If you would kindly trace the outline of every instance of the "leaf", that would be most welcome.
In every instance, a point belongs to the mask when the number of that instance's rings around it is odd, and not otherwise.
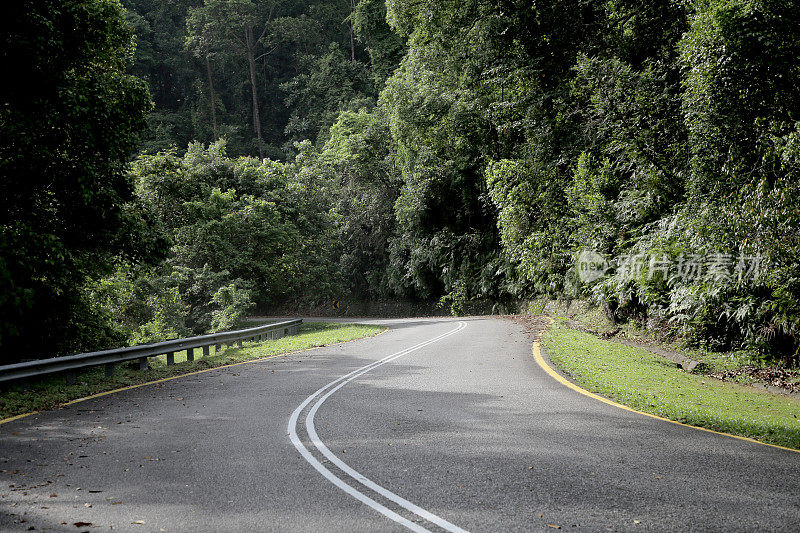
[[[83,522],[79,521],[74,523],[73,522],[73,526],[78,527],[83,527],[90,526],[93,524],[90,522]]]
[[[552,524],[548,523],[547,526],[554,529],[561,529],[561,526],[559,525]]]
[[[133,524],[141,525],[145,524],[145,521],[141,520],[137,520],[130,522]]]

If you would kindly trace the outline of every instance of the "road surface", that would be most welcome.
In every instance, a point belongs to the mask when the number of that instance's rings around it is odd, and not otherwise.
[[[800,530],[800,454],[678,426],[607,405],[569,389],[546,374],[531,357],[531,340],[519,324],[503,319],[430,319],[380,320],[392,329],[376,337],[196,375],[118,393],[0,425],[0,530],[115,531],[551,531],[556,527],[572,531]]]

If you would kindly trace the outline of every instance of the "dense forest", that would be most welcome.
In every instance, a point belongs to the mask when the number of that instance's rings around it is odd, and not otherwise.
[[[0,86],[0,185],[5,203],[0,233],[0,344],[6,362],[230,328],[247,312],[316,304],[331,299],[440,301],[456,314],[470,301],[490,302],[497,312],[513,312],[533,298],[589,298],[616,321],[631,321],[715,351],[745,347],[764,359],[797,364],[800,327],[800,5],[792,0],[566,0],[528,1],[335,0],[22,0],[12,2],[2,21],[2,69],[8,80]]]

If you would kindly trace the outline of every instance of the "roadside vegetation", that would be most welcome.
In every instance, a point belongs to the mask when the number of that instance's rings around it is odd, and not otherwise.
[[[711,352],[748,351],[761,361],[791,366],[800,364],[800,67],[800,9],[783,0],[695,0],[664,2],[585,0],[496,2],[423,0],[43,0],[6,10],[0,70],[13,74],[0,90],[0,278],[0,362],[52,356],[223,329],[249,313],[306,308],[335,300],[402,299],[440,303],[458,315],[483,300],[496,312],[513,312],[532,297],[590,299],[619,327],[628,324],[685,339],[692,347]],[[597,275],[585,276],[586,256]]]
[[[0,419],[22,414],[54,408],[77,399],[125,387],[129,387],[227,365],[256,360],[376,335],[386,328],[371,325],[322,323],[303,323],[299,334],[261,342],[245,342],[242,348],[230,346],[223,348],[218,354],[212,350],[211,356],[186,362],[186,352],[175,353],[175,365],[167,366],[165,356],[150,358],[150,370],[141,371],[130,365],[117,365],[112,377],[106,377],[102,367],[86,371],[78,375],[76,383],[72,384],[66,383],[64,376],[55,376],[31,383],[25,390],[17,386],[0,394]]]
[[[547,355],[557,367],[563,370],[579,384],[587,389],[639,410],[684,423],[713,430],[752,438],[764,442],[800,450],[800,400],[783,395],[760,391],[748,386],[722,381],[700,374],[692,374],[679,370],[675,364],[641,347],[627,346],[567,327],[563,319],[558,321],[543,335],[543,342]]]
[[[535,314],[544,314],[562,319],[567,326],[599,338],[642,348],[675,361],[684,358],[701,364],[694,372],[727,381],[754,386],[783,394],[800,393],[800,368],[787,367],[774,358],[766,357],[754,348],[742,348],[730,350],[715,350],[699,347],[689,339],[668,328],[654,330],[634,321],[619,323],[609,318],[603,309],[586,300],[560,301],[542,299],[527,303],[526,311]]]

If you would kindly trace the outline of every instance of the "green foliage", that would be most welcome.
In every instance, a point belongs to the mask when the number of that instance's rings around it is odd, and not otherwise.
[[[357,3],[355,11],[352,16],[354,29],[359,39],[364,45],[369,55],[371,71],[378,85],[382,86],[391,75],[397,67],[406,51],[405,43],[390,27],[387,22],[386,2],[381,0],[362,0]]]
[[[131,344],[139,344],[173,339],[188,336],[189,330],[184,325],[185,317],[187,310],[176,287],[169,287],[160,294],[148,296],[146,301],[147,305],[154,312],[151,320],[140,326],[130,339]]]
[[[332,43],[328,52],[322,56],[307,55],[299,58],[299,66],[304,73],[299,74],[281,86],[286,95],[286,104],[293,111],[286,127],[286,132],[294,141],[323,139],[341,111],[348,110],[356,111],[361,107],[372,107],[374,103],[374,93],[367,66],[357,61],[352,61],[346,58],[337,43]]]
[[[11,12],[19,27],[2,59],[19,56],[27,61],[20,85],[4,87],[2,185],[12,207],[3,223],[0,279],[5,317],[1,336],[18,335],[19,314],[58,303],[45,325],[80,344],[149,338],[228,327],[253,304],[260,310],[332,297],[439,299],[459,314],[467,300],[491,300],[497,309],[511,309],[520,298],[589,296],[619,322],[629,320],[713,349],[745,348],[795,364],[800,352],[800,241],[800,136],[800,13],[791,2],[772,0],[633,1],[565,0],[546,2],[273,0],[128,1],[127,27],[117,3],[85,1],[41,7],[44,18]],[[760,257],[761,277],[671,276],[649,259],[681,265],[690,258],[737,257]],[[632,276],[612,266],[604,279],[582,281],[574,266],[585,248],[613,257],[640,256],[646,261]],[[142,126],[146,95],[140,83],[122,72],[126,66],[149,82],[156,106],[132,174],[122,172],[135,128]],[[87,48],[57,27],[86,28],[111,12],[109,31],[86,32]],[[169,240],[169,258],[149,269],[136,264],[156,261]],[[65,17],[60,26],[37,28],[48,17]]]
[[[337,282],[331,219],[321,206],[320,194],[296,179],[296,165],[266,160],[226,157],[224,141],[207,146],[192,144],[182,158],[169,152],[137,158],[133,168],[139,199],[168,232],[172,242],[170,258],[154,271],[136,274],[137,281],[153,289],[160,285],[177,291],[187,308],[181,323],[195,333],[229,327],[255,304],[263,310],[274,304],[303,300],[316,301],[330,297]],[[156,290],[168,298],[171,293]],[[145,316],[156,316],[151,309]]]
[[[246,314],[253,306],[250,296],[250,292],[237,287],[236,283],[232,283],[218,289],[214,294],[211,301],[217,308],[212,313],[212,332],[229,330],[242,321]]]
[[[797,36],[800,14],[792,2],[766,0],[753,2],[737,1],[718,1],[701,4],[693,18],[690,30],[680,43],[681,59],[686,72],[684,104],[690,139],[693,172],[689,187],[697,202],[706,194],[721,196],[748,183],[755,172],[767,175],[776,169],[763,165],[762,159],[771,135],[779,131],[785,134],[791,131],[800,114],[800,69],[798,65],[800,46]]]
[[[116,256],[122,255],[133,261],[156,259],[164,248],[163,243],[147,238],[146,220],[138,212],[131,182],[125,171],[126,161],[137,142],[137,132],[144,127],[150,99],[143,81],[126,73],[132,52],[131,29],[125,22],[124,9],[114,0],[61,0],[14,4],[3,14],[1,68],[12,78],[0,88],[0,190],[4,203],[0,224],[0,339],[5,361],[52,355],[115,342],[114,334],[86,300],[84,283],[109,271]]]
[[[391,148],[391,137],[385,116],[377,110],[370,112],[362,109],[357,112],[343,112],[330,130],[329,138],[319,154],[304,160],[300,173],[311,182],[324,183],[335,223],[335,239],[340,242],[338,268],[348,291],[360,298],[380,298],[393,294],[389,285],[390,253],[391,240],[397,231],[393,205],[397,198],[400,178]]]
[[[367,67],[368,56],[360,42],[350,36],[349,21],[354,15],[353,3],[343,1],[275,0],[258,2],[247,0],[178,0],[166,3],[158,0],[125,0],[129,20],[136,34],[136,49],[132,70],[150,84],[156,108],[148,118],[149,127],[141,146],[142,150],[151,154],[172,148],[184,149],[191,141],[210,142],[223,138],[227,140],[230,153],[237,155],[258,155],[284,160],[292,153],[292,141],[313,138],[332,123],[337,112],[364,91],[374,97],[371,91],[360,86],[372,76]],[[316,66],[326,62],[331,46],[337,46],[353,59],[352,64],[327,64],[334,79],[321,78]],[[260,122],[261,142],[259,146],[256,118]],[[301,94],[294,95],[294,87],[299,87]]]
[[[438,303],[440,307],[448,307],[453,316],[462,316],[468,299],[466,283],[462,280],[456,281],[452,290],[440,298]]]

